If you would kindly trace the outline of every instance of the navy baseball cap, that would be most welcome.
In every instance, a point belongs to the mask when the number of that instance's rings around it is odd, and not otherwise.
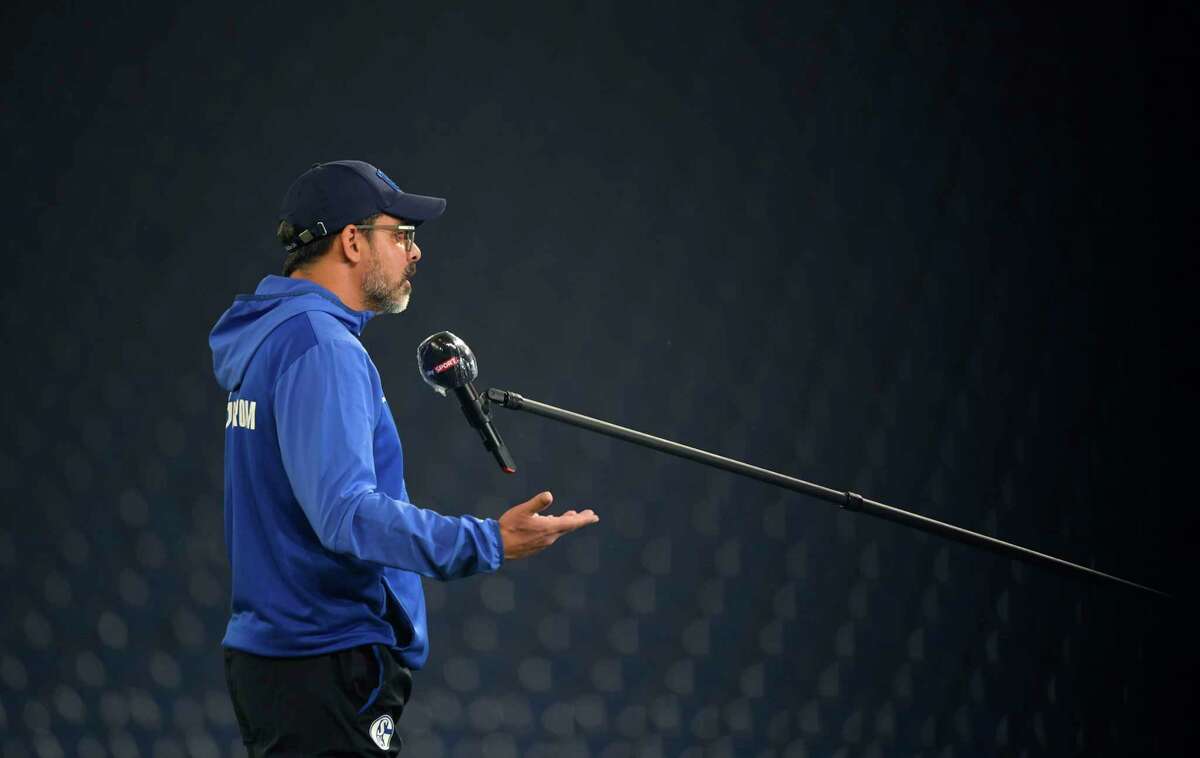
[[[353,160],[341,160],[316,164],[297,178],[288,189],[282,202],[281,217],[296,229],[296,238],[284,248],[289,252],[299,246],[340,231],[347,225],[381,212],[403,219],[415,226],[439,216],[445,211],[446,199],[406,193],[381,170],[366,162]]]

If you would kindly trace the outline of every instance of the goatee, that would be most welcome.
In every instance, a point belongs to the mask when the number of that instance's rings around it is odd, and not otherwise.
[[[389,283],[377,258],[372,263],[364,278],[363,285],[363,298],[369,310],[379,313],[400,313],[407,308],[411,294],[411,284],[406,276],[394,285]]]

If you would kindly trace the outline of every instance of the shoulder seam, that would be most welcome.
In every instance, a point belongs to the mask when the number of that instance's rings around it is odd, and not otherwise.
[[[299,354],[285,367],[280,371],[272,384],[272,397],[274,398],[277,394],[278,384],[285,376],[291,372],[300,361],[316,349],[324,345],[328,345],[333,346],[337,349],[348,349],[336,347],[343,343],[341,340],[329,340],[323,341],[315,339],[315,328],[314,330],[314,344]],[[359,350],[355,352],[369,364],[369,357],[366,353],[365,349],[358,344]],[[375,424],[378,425],[379,410],[377,412]]]
[[[272,395],[277,387],[280,378],[289,371],[298,361],[315,347],[321,343],[317,338],[316,330],[312,324],[310,316],[310,312],[303,312],[295,315],[304,317],[306,323],[309,327],[313,340],[313,344],[302,352],[295,356],[289,364],[281,369],[272,385]]]

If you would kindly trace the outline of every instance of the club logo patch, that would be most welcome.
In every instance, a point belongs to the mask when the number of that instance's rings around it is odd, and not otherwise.
[[[394,733],[394,722],[390,715],[385,714],[376,719],[371,725],[369,729],[370,736],[376,745],[382,750],[388,750],[392,738]]]

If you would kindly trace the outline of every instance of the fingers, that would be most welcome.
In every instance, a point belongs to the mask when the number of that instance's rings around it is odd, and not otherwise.
[[[550,506],[553,501],[552,493],[545,491],[540,493],[524,503],[516,507],[521,511],[528,514],[533,515],[543,511]]]
[[[581,512],[569,511],[557,517],[550,517],[553,521],[554,530],[560,534],[564,534],[594,523],[598,522],[600,518],[590,509]]]
[[[598,522],[598,516],[590,509],[582,511],[569,510],[562,514],[557,516],[546,515],[542,513],[553,503],[553,495],[548,491],[544,491],[525,502],[513,507],[510,511],[513,515],[532,518],[536,525],[530,522],[529,526],[549,533],[561,534],[573,531],[589,524]]]
[[[542,514],[553,502],[553,495],[546,490],[525,502],[512,507],[498,519],[505,559],[524,558],[540,552],[554,543],[563,535],[599,521],[598,516],[590,508],[579,512],[573,509],[557,516]]]

